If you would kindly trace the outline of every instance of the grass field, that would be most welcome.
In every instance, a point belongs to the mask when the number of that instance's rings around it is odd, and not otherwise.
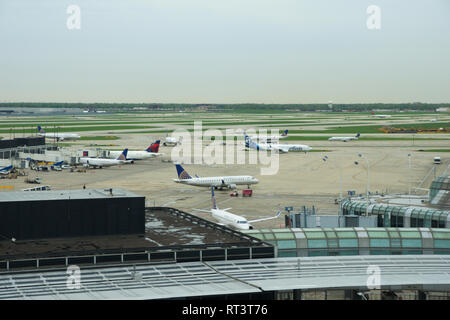
[[[432,140],[449,140],[450,142],[450,138],[419,138],[413,137],[415,138],[395,137],[389,137],[384,136],[380,137],[361,137],[357,140],[376,141],[409,141]],[[287,136],[289,137],[283,139],[282,141],[322,141],[327,140],[332,136]]]
[[[133,126],[123,125],[121,126],[97,126],[87,127],[89,126],[83,127],[63,127],[55,129],[51,127],[45,129],[46,133],[59,132],[75,132],[98,131],[112,131],[116,130],[137,129],[141,129],[158,128],[160,127],[148,126]],[[26,133],[36,134],[38,129],[22,129],[24,130],[17,129],[0,129],[0,133],[13,133],[17,134]]]

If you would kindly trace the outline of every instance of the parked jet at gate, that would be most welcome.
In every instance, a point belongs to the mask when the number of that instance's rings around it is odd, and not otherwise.
[[[332,141],[341,141],[345,142],[353,140],[358,140],[359,136],[360,138],[360,133],[357,133],[356,136],[352,137],[331,137],[327,140]]]
[[[149,146],[146,150],[140,151],[128,151],[127,155],[127,159],[132,160],[139,160],[146,159],[158,156],[163,155],[162,153],[158,153],[160,144],[160,140],[157,140],[157,141]],[[108,156],[112,159],[116,159],[123,152],[117,151],[110,151]]]
[[[190,176],[184,169],[180,164],[176,164],[178,179],[174,179],[173,178],[174,182],[181,183],[194,186],[205,187],[213,187],[217,189],[224,189],[222,188],[235,189],[239,185],[246,185],[250,188],[250,184],[258,184],[259,180],[251,176],[232,176],[210,177],[198,177],[196,174],[196,178]]]
[[[59,141],[66,140],[70,140],[82,138],[77,134],[67,133],[56,133],[58,132],[50,133],[46,133],[42,127],[39,126],[37,127],[39,132],[38,135],[43,136],[47,138],[55,139]]]
[[[13,168],[13,166],[11,165],[9,166],[5,166],[7,167],[0,168],[0,174],[6,175],[10,173],[10,172]]]
[[[252,223],[273,219],[278,218],[282,212],[280,210],[275,216],[253,220],[248,221],[247,219],[241,216],[226,211],[232,208],[220,209],[217,207],[214,193],[214,189],[212,186],[211,188],[212,206],[212,210],[193,209],[196,211],[211,213],[212,217],[218,220],[221,224],[226,225],[232,227],[236,229],[241,229],[246,230],[253,229]]]
[[[117,165],[124,164],[127,162],[126,158],[128,150],[129,149],[124,149],[124,150],[117,159],[92,158],[85,158],[87,157],[80,158],[80,162],[85,165],[91,167],[95,168],[99,168]]]

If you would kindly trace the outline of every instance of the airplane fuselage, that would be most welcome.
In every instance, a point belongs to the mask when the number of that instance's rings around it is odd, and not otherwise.
[[[354,140],[359,140],[355,137],[332,137],[327,140],[332,141],[342,141],[344,142]]]
[[[273,146],[279,149],[290,151],[299,151],[306,152],[311,150],[312,148],[307,145],[297,144],[276,144]]]
[[[105,167],[123,164],[126,162],[123,160],[112,159],[94,158],[80,158],[80,163],[93,167]]]
[[[257,184],[259,181],[255,178],[251,176],[225,176],[221,177],[207,177],[184,179],[174,179],[175,182],[180,183],[196,186],[203,187],[228,188],[232,187],[234,185],[246,185]]]
[[[79,139],[80,137],[80,136],[76,134],[64,133],[38,133],[38,135],[43,136],[50,139],[65,140],[72,140]]]
[[[141,160],[155,157],[163,154],[159,153],[158,153],[143,151],[128,151],[127,155],[127,159],[132,160]],[[117,159],[117,157],[123,152],[121,151],[110,151],[108,156],[112,159]]]
[[[211,209],[211,213],[213,217],[221,223],[225,225],[230,226],[237,229],[246,230],[253,229],[253,227],[248,223],[247,219],[241,216],[236,215],[227,211],[218,209]]]

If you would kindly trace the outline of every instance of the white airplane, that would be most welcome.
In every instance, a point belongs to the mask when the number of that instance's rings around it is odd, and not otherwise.
[[[373,117],[382,118],[389,118],[392,116],[390,115],[378,115],[372,114]]]
[[[267,151],[276,151],[282,153],[286,153],[290,151],[302,151],[306,153],[307,152],[311,150],[312,150],[312,148],[306,145],[298,144],[289,144],[267,143],[263,143],[259,144],[253,141],[248,135],[244,133],[245,143],[245,147],[251,149]]]
[[[262,140],[266,141],[265,142],[269,143],[273,140],[278,141],[279,139],[283,139],[287,137],[288,135],[288,131],[287,129],[280,135],[273,136],[257,135],[250,136],[251,139]]]
[[[123,164],[125,164],[127,160],[126,159],[128,149],[124,149],[124,150],[117,159],[92,158],[85,157],[81,158],[80,157],[80,162],[84,165],[89,167],[98,168],[106,167],[111,166]]]
[[[212,207],[211,211],[199,209],[193,209],[196,211],[211,213],[212,217],[218,220],[221,224],[233,227],[233,228],[246,230],[253,229],[252,223],[268,220],[274,219],[280,217],[281,211],[278,212],[275,216],[253,220],[248,221],[247,219],[241,216],[226,211],[232,208],[219,209],[216,204],[214,192],[214,188],[211,186],[212,202]]]
[[[282,152],[296,151],[307,152],[313,149],[310,146],[301,144],[271,144],[271,146],[284,151]]]
[[[67,140],[79,139],[81,137],[77,134],[67,133],[46,133],[42,127],[39,126],[37,127],[39,132],[38,135],[43,136],[47,138],[50,138],[58,140],[58,141]]]
[[[327,140],[332,141],[341,141],[345,142],[353,140],[358,140],[359,136],[360,138],[360,133],[357,133],[356,136],[352,137],[331,137]]]
[[[165,142],[163,142],[163,145],[166,146],[175,146],[181,143],[182,142],[177,139],[177,138],[166,135]]]
[[[128,151],[127,155],[127,159],[132,160],[139,160],[151,158],[162,155],[164,154],[158,152],[160,144],[160,140],[157,140],[156,142],[149,146],[146,150],[140,151]],[[110,159],[116,159],[123,152],[119,151],[110,151],[109,154]]]
[[[251,176],[233,176],[211,177],[199,177],[196,175],[195,179],[189,175],[180,164],[175,164],[177,171],[178,179],[174,179],[173,178],[174,182],[181,183],[194,186],[205,187],[213,187],[217,189],[224,189],[222,188],[235,189],[239,185],[247,185],[249,189],[251,184],[258,184],[259,180]]]
[[[0,168],[0,174],[6,175],[10,173],[10,172],[13,168],[13,166],[11,165],[9,166],[5,166],[7,167]]]

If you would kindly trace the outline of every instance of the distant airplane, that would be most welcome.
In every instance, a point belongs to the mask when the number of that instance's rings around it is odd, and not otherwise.
[[[381,115],[383,114],[377,115],[373,112],[372,111],[372,115],[373,117],[382,118],[389,118],[392,116],[390,115]]]
[[[149,146],[146,150],[140,151],[128,151],[127,155],[127,159],[132,160],[139,160],[151,158],[158,156],[163,155],[162,153],[158,153],[160,144],[160,140],[157,140],[157,141]],[[116,159],[123,152],[119,151],[110,151],[108,156],[112,159]]]
[[[37,128],[39,132],[38,135],[43,136],[47,138],[50,138],[58,140],[58,141],[67,140],[79,139],[81,137],[77,134],[67,133],[46,133],[42,127],[38,126]]]
[[[217,207],[214,193],[214,189],[212,186],[211,188],[212,206],[211,210],[194,209],[194,211],[198,211],[202,212],[211,213],[212,217],[218,220],[221,224],[233,227],[233,228],[246,230],[253,229],[252,223],[268,220],[274,219],[280,217],[281,211],[278,212],[275,216],[253,220],[247,221],[247,219],[241,216],[226,211],[232,208],[220,209]]]
[[[177,138],[166,135],[165,141],[163,143],[164,146],[175,146],[181,143],[182,142],[177,139]]]
[[[239,185],[247,185],[249,189],[251,184],[258,184],[259,180],[251,176],[232,176],[210,177],[199,177],[196,175],[195,179],[189,175],[180,164],[175,164],[178,176],[178,179],[174,179],[173,178],[174,182],[181,183],[194,186],[205,187],[213,187],[217,189],[224,189],[222,188],[235,189]]]
[[[273,140],[277,141],[280,139],[282,139],[287,138],[288,134],[288,130],[287,129],[280,135],[275,135],[277,136],[271,135],[273,136],[257,135],[253,135],[249,137],[252,139],[261,140],[265,140],[265,142],[270,142]]]
[[[360,133],[357,133],[356,136],[352,137],[331,137],[327,140],[332,141],[341,141],[345,142],[353,140],[358,140],[359,136],[360,138]]]
[[[83,113],[106,113],[106,111],[97,111],[97,109],[92,107],[88,107],[88,109],[87,110],[83,110]]]
[[[301,144],[289,144],[267,143],[263,143],[259,144],[255,142],[245,133],[244,132],[245,143],[245,147],[251,149],[267,151],[276,151],[282,153],[286,153],[290,151],[303,151],[305,153],[313,149],[310,146]]]
[[[7,167],[0,168],[0,174],[6,175],[10,173],[10,172],[13,168],[13,166],[11,165],[9,166],[5,166]]]
[[[80,162],[88,167],[99,168],[117,165],[124,164],[125,164],[127,160],[126,156],[127,156],[128,149],[124,149],[124,150],[119,156],[117,159],[92,158],[88,158],[86,157],[80,158]]]

